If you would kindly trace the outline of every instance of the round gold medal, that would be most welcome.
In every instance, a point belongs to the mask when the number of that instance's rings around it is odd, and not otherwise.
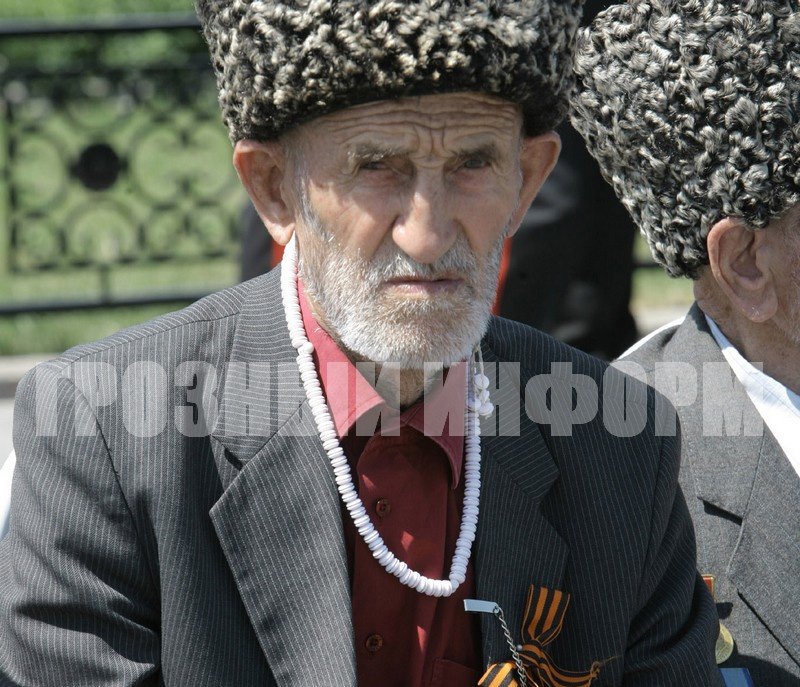
[[[723,663],[729,659],[733,652],[734,646],[734,641],[732,635],[725,625],[720,622],[720,631],[716,642],[715,651],[716,662],[718,665]]]

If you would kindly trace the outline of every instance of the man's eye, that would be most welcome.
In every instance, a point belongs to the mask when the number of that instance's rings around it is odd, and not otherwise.
[[[370,161],[366,161],[360,164],[360,169],[371,171],[377,171],[384,170],[388,169],[386,162],[382,160],[374,160]]]
[[[475,157],[473,158],[469,158],[464,161],[462,166],[467,169],[480,169],[488,166],[488,162],[485,158]]]

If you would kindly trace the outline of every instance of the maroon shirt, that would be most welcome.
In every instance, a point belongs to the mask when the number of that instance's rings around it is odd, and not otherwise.
[[[447,420],[439,431],[425,433],[425,406],[421,400],[401,413],[392,410],[315,320],[299,284],[301,312],[329,408],[357,483],[357,489],[370,518],[391,551],[414,570],[434,579],[447,579],[459,529],[463,499],[463,428],[456,427],[451,437]],[[407,588],[378,564],[354,527],[347,511],[343,508],[343,523],[349,558],[358,684],[364,687],[475,687],[480,676],[481,656],[478,620],[463,610],[463,600],[474,596],[473,566],[469,564],[465,581],[450,598],[429,597]],[[459,409],[452,417],[461,418],[464,406],[465,364],[452,367],[443,385],[426,396],[429,407]]]

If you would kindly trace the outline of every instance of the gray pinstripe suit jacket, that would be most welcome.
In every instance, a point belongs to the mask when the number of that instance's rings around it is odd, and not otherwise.
[[[677,407],[682,429],[682,461],[680,479],[696,527],[699,571],[716,576],[716,597],[722,618],[735,640],[735,653],[724,665],[748,667],[757,687],[800,687],[800,479],[765,424],[759,434],[745,437],[741,426],[734,436],[710,436],[703,432],[704,406],[706,414],[720,412],[711,405],[712,395],[703,380],[703,362],[721,365],[733,377],[701,311],[695,303],[682,324],[663,331],[625,359],[641,363],[650,374],[658,361],[690,363],[698,373],[698,394],[694,403]],[[758,412],[742,392],[741,407],[751,416]],[[730,411],[735,399],[725,395],[722,400]]]
[[[142,426],[154,436],[137,438],[130,430],[143,415],[125,411],[124,399],[146,399],[151,416],[164,400],[172,413],[196,380],[177,367],[187,361],[203,361],[222,371],[226,363],[286,364],[294,359],[279,303],[277,272],[205,299],[187,309],[71,351],[28,376],[19,386],[14,439],[18,456],[9,535],[0,546],[0,683],[31,685],[273,685],[355,685],[350,589],[338,496],[296,373],[273,374],[263,388],[264,374],[205,376],[206,408],[219,407],[219,413],[199,411],[199,436],[185,436],[172,422]],[[705,687],[719,684],[710,654],[716,622],[710,598],[696,582],[693,536],[685,503],[677,488],[677,439],[655,437],[651,427],[631,438],[618,438],[606,431],[599,417],[575,428],[573,437],[558,437],[527,419],[523,407],[519,434],[484,439],[481,514],[474,556],[478,597],[500,602],[513,631],[519,633],[527,588],[532,582],[572,593],[563,632],[549,648],[563,669],[588,669],[594,660],[609,658],[596,685]],[[495,319],[482,346],[487,363],[520,360],[522,378],[549,371],[551,361],[572,362],[574,371],[601,381],[604,365],[531,329]],[[509,658],[498,622],[488,616],[481,625],[485,661]],[[505,373],[493,398],[502,413],[520,399],[520,382]],[[125,389],[143,379],[142,368],[123,378],[128,364],[156,360],[168,377],[150,376],[151,389]],[[114,372],[97,382],[97,369]],[[119,381],[116,396],[107,378]],[[34,427],[38,402],[41,428]]]

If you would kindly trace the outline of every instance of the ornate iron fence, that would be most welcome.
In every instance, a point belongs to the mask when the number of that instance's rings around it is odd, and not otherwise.
[[[3,187],[0,208],[5,227],[0,274],[0,313],[191,300],[235,279],[239,218],[245,199],[230,163],[231,149],[217,109],[215,83],[195,16],[165,16],[65,25],[7,23],[0,26],[0,178]]]

